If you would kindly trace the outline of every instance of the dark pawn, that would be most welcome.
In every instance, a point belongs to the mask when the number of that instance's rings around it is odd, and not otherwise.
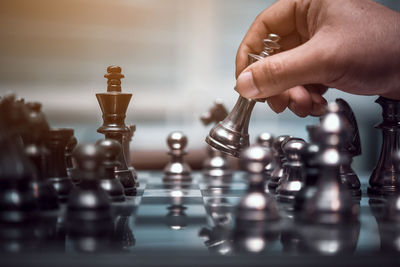
[[[25,129],[27,122],[27,110],[23,103],[15,102],[15,95],[8,95],[1,99],[0,104],[0,201],[0,223],[26,223],[35,220],[38,207],[37,199],[34,194],[33,186],[36,174],[36,168],[31,162],[25,154],[20,135]]]
[[[113,230],[110,201],[108,195],[99,185],[99,178],[101,174],[102,163],[104,159],[101,149],[94,144],[83,144],[77,146],[74,150],[72,154],[77,164],[77,172],[81,181],[78,187],[74,188],[69,197],[66,216],[67,220],[67,229],[68,233],[74,241],[74,245],[77,250],[88,251],[96,251],[104,249],[109,245],[108,242]],[[93,246],[87,246],[85,240],[92,240]]]
[[[290,139],[291,137],[287,135],[281,135],[276,138],[273,143],[274,158],[275,166],[273,171],[272,171],[270,180],[268,183],[268,188],[274,191],[279,184],[280,179],[284,176],[284,169],[283,165],[286,160],[285,157],[284,153],[282,149],[282,145]]]
[[[286,158],[285,167],[286,172],[276,190],[277,196],[278,201],[285,202],[293,202],[297,194],[303,186],[304,181],[304,177],[303,166],[304,168],[303,160],[301,152],[307,145],[305,141],[300,138],[292,138],[284,144],[282,148]]]
[[[303,217],[307,222],[316,223],[332,224],[353,222],[358,219],[359,207],[353,203],[351,194],[346,186],[343,185],[340,179],[340,165],[349,163],[350,159],[346,154],[341,154],[340,148],[344,141],[349,130],[342,122],[339,112],[339,106],[335,103],[330,103],[326,114],[322,117],[320,134],[324,137],[320,139],[320,151],[318,158],[319,174],[320,178],[317,183],[317,189],[315,195],[306,202]]]
[[[124,93],[121,92],[121,79],[125,77],[121,72],[121,67],[117,66],[108,66],[107,72],[104,76],[107,80],[107,93],[98,93],[96,96],[102,111],[103,125],[98,128],[97,132],[104,134],[106,139],[113,139],[119,142],[123,146],[121,152],[118,157],[120,164],[117,171],[118,178],[124,186],[125,194],[131,196],[136,195],[137,191],[136,189],[139,185],[136,174],[130,170],[125,155],[130,152],[124,151],[124,140],[129,133],[130,135],[130,129],[125,124],[126,113],[132,94]]]
[[[344,185],[348,187],[353,196],[357,197],[361,197],[361,185],[358,177],[354,170],[352,169],[351,165],[353,161],[353,157],[357,156],[361,154],[361,144],[359,132],[357,122],[354,114],[351,108],[348,103],[344,100],[339,98],[335,100],[339,107],[340,112],[342,120],[346,120],[347,121],[342,123],[349,123],[349,132],[346,139],[341,148],[341,153],[347,154],[350,159],[349,164],[344,164],[340,166],[340,174],[341,180]]]
[[[132,124],[134,125],[129,125],[129,132],[124,135],[123,140],[123,144],[122,150],[123,148],[124,153],[128,168],[131,172],[133,176],[137,181],[137,172],[133,165],[132,164],[130,153],[130,144],[136,130],[136,125]]]
[[[47,178],[46,159],[49,154],[49,150],[45,147],[45,142],[49,134],[49,126],[44,114],[41,110],[41,103],[26,103],[26,107],[28,111],[28,120],[26,125],[27,129],[24,134],[21,135],[24,142],[25,152],[31,161],[35,165],[37,172],[37,180],[35,183],[35,187],[37,187],[37,196],[39,203],[40,209],[47,210],[57,209],[59,206],[57,193],[51,182]]]
[[[320,149],[319,145],[317,145],[318,141],[319,133],[319,126],[307,126],[307,130],[309,134],[309,138],[310,142],[300,151],[304,162],[304,182],[302,187],[298,193],[295,198],[294,209],[297,211],[302,211],[304,207],[305,202],[309,199],[313,197],[316,192],[317,188],[317,182],[319,178],[318,156]]]
[[[55,129],[50,129],[48,137],[46,141],[46,145],[50,152],[46,160],[47,164],[47,175],[48,179],[53,185],[57,193],[58,197],[61,202],[67,201],[69,194],[73,187],[72,182],[68,175],[67,170],[65,154],[65,150],[68,143],[74,133],[74,130],[69,128],[59,128]]]
[[[257,137],[256,142],[259,145],[272,149],[273,145],[274,139],[273,135],[267,132],[263,132]],[[266,174],[268,175],[268,179],[269,179],[273,170],[275,166],[275,164],[274,159],[273,161],[266,165],[265,168]]]
[[[236,223],[234,231],[234,241],[236,250],[250,252],[260,252],[266,249],[271,242],[277,238],[279,234],[278,229],[280,217],[276,203],[273,197],[265,192],[265,184],[266,180],[265,167],[273,158],[272,151],[267,148],[259,146],[251,146],[241,152],[240,164],[243,170],[246,171],[245,177],[248,181],[249,185],[246,193],[240,201],[237,207],[236,214]],[[260,249],[253,248],[247,241],[250,239],[260,239],[265,243],[265,247]]]
[[[398,180],[395,194],[389,198],[388,202],[384,211],[384,219],[387,221],[399,224],[400,222],[400,180]],[[400,150],[397,150],[392,157],[395,168],[395,171],[400,171]]]
[[[171,157],[171,159],[164,169],[164,174],[163,181],[169,183],[190,183],[192,180],[191,173],[191,169],[189,165],[184,161],[184,155],[186,155],[185,149],[187,144],[187,137],[183,133],[179,132],[173,132],[167,136],[167,143],[170,150],[168,153]]]
[[[112,202],[113,201],[125,201],[124,189],[122,185],[115,175],[115,171],[116,167],[120,164],[117,160],[117,156],[118,156],[121,150],[121,146],[119,142],[115,140],[109,139],[100,140],[95,144],[102,149],[105,158],[103,162],[104,171],[104,175],[100,177],[100,186],[103,190],[107,192]]]
[[[400,178],[400,172],[396,166],[393,156],[396,151],[400,149],[399,134],[400,136],[400,101],[388,99],[380,96],[375,102],[382,106],[382,112],[383,122],[375,127],[382,130],[382,145],[379,159],[377,164],[370,177],[369,181],[368,194],[375,195],[385,196],[394,194],[399,184]]]
[[[72,158],[72,152],[76,146],[78,142],[75,136],[72,136],[70,140],[68,142],[65,151],[66,164],[67,172],[68,175],[74,184],[80,183],[79,182],[74,176],[74,166]]]

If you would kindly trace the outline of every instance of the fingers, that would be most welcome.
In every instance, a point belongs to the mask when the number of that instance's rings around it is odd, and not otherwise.
[[[262,40],[266,38],[270,32],[277,34],[282,38],[290,34],[296,33],[296,35],[307,33],[307,17],[310,1],[282,0],[276,3],[259,14],[251,26],[241,43],[236,56],[236,78],[248,66],[247,57],[248,53],[255,53],[257,54],[261,52],[263,48]]]
[[[252,99],[263,98],[267,98],[279,94],[288,89],[299,85],[308,84],[323,84],[329,81],[331,73],[329,71],[331,64],[333,52],[332,46],[325,45],[328,41],[316,36],[307,42],[293,49],[276,54],[258,61],[249,66],[239,75],[236,85],[236,89],[243,97]]]
[[[327,102],[317,91],[325,91],[319,89],[317,90],[313,89],[309,90],[302,86],[296,86],[280,94],[267,98],[267,102],[271,108],[274,112],[279,113],[283,112],[287,106],[295,114],[300,117],[305,117],[309,115],[314,116],[320,116],[324,113]]]

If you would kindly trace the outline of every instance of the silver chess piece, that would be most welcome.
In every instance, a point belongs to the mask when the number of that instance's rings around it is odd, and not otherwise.
[[[274,167],[273,171],[271,172],[271,176],[269,181],[268,184],[268,188],[271,190],[275,190],[276,188],[279,184],[279,182],[284,175],[284,169],[283,165],[286,160],[282,147],[286,142],[290,140],[291,136],[285,135],[281,135],[276,138],[273,143],[274,159],[275,166]]]
[[[164,174],[163,181],[169,183],[190,183],[192,180],[191,173],[191,169],[189,165],[184,160],[184,156],[188,153],[184,152],[187,145],[187,137],[181,132],[173,132],[168,135],[167,142],[168,146],[170,150],[168,153],[171,157],[171,159],[164,169]]]
[[[244,221],[260,221],[264,222],[275,221],[280,219],[276,203],[272,196],[264,192],[266,179],[265,166],[272,161],[273,157],[272,151],[270,149],[257,145],[251,146],[242,151],[240,164],[243,170],[246,171],[245,177],[248,181],[248,188],[247,192],[238,205],[236,217],[240,228],[240,223]]]
[[[203,163],[203,173],[206,178],[230,178],[232,174],[232,170],[227,157],[226,154],[210,146],[207,146],[207,156]],[[212,107],[207,112],[203,114],[200,118],[202,122],[205,126],[211,123],[217,123],[223,120],[228,114],[226,109],[220,100],[216,100]]]
[[[303,169],[304,167],[302,154],[302,150],[306,147],[307,143],[303,139],[299,138],[293,138],[284,144],[282,148],[284,153],[287,160],[285,164],[285,168],[286,172],[276,190],[277,196],[278,201],[285,202],[293,202],[297,194],[301,189],[303,185],[304,181],[304,173]]]
[[[346,139],[349,132],[348,125],[341,119],[339,106],[334,101],[328,105],[327,113],[321,118],[321,124],[320,133],[322,137],[320,140],[320,151],[318,155],[319,176],[317,184],[317,188],[314,196],[306,200],[304,214],[304,219],[311,223],[316,223],[333,224],[354,222],[358,219],[359,207],[353,202],[351,194],[348,188],[341,182],[340,175],[340,165],[350,163],[350,157],[345,153],[341,153],[341,148]]]
[[[235,157],[239,157],[242,150],[249,146],[249,139],[248,128],[252,111],[257,100],[247,99],[241,96],[240,95],[234,107],[225,119],[212,128],[209,134],[206,138],[206,142],[213,147],[223,152],[231,155]],[[280,38],[277,34],[269,34],[267,39],[264,39],[264,50],[259,55],[251,54],[248,55],[248,61],[249,65],[263,58],[271,55],[277,52],[280,48],[279,42]]]
[[[249,183],[247,191],[238,204],[236,212],[236,222],[233,235],[235,249],[237,252],[254,253],[260,253],[266,250],[274,240],[278,239],[280,226],[280,215],[275,201],[272,196],[265,192],[265,185],[266,179],[265,166],[273,160],[273,155],[270,149],[257,145],[249,147],[241,152],[240,163],[243,170],[246,171],[245,177]]]
[[[273,145],[274,139],[273,135],[267,132],[263,132],[257,137],[256,142],[257,144],[267,148],[272,149]],[[268,180],[275,166],[274,161],[275,160],[273,160],[265,166],[265,172],[268,174]]]

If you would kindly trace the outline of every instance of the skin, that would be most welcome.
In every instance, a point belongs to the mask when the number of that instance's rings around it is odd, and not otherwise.
[[[236,76],[237,80],[236,89],[242,96],[253,99],[266,98],[270,108],[278,114],[288,108],[302,118],[308,115],[318,116],[323,114],[326,101],[322,96],[329,86],[349,93],[361,95],[379,95],[389,98],[400,100],[400,13],[368,0],[281,0],[259,14],[245,36],[238,50],[236,58]],[[263,41],[270,33],[278,34],[281,38],[279,42],[282,48],[280,53],[270,56],[248,66],[248,53],[259,54],[263,48]]]

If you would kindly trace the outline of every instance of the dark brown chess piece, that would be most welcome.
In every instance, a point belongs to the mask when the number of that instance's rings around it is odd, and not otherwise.
[[[74,130],[69,128],[53,128],[55,129],[50,129],[48,137],[46,141],[46,145],[49,150],[49,153],[46,160],[47,168],[47,178],[53,185],[58,195],[59,200],[63,202],[67,200],[69,194],[73,187],[73,183],[68,175],[67,170],[65,152],[66,147],[69,141],[74,134]]]
[[[104,134],[106,139],[113,139],[118,141],[122,145],[123,145],[124,136],[129,135],[131,130],[125,124],[126,113],[132,94],[121,92],[121,78],[125,78],[121,72],[121,68],[118,66],[108,66],[107,72],[104,76],[107,80],[108,87],[106,93],[100,93],[96,94],[97,99],[102,110],[103,124],[97,131],[100,133]],[[120,164],[116,172],[118,177],[125,189],[125,194],[131,196],[136,194],[136,189],[139,185],[137,179],[136,173],[133,173],[129,168],[125,155],[124,146],[118,157]]]
[[[400,101],[388,99],[380,96],[376,101],[382,108],[382,112],[383,122],[375,127],[382,130],[382,145],[379,159],[377,164],[370,177],[369,181],[368,194],[375,195],[385,196],[394,194],[398,186],[400,178],[400,171],[396,168],[393,156],[396,151],[400,149]]]
[[[344,100],[339,98],[334,101],[338,104],[342,120],[346,120],[349,125],[348,129],[350,130],[344,143],[341,148],[341,153],[347,154],[351,161],[347,164],[340,165],[340,174],[342,183],[348,187],[353,196],[357,197],[361,197],[361,185],[358,177],[354,170],[352,169],[351,164],[355,156],[361,155],[361,144],[359,132],[357,122],[354,114],[349,104]]]
[[[28,119],[26,125],[26,131],[21,136],[23,140],[26,154],[31,161],[35,165],[37,172],[37,179],[35,182],[35,186],[37,189],[37,196],[41,210],[57,209],[59,206],[57,193],[52,183],[47,178],[47,169],[46,160],[50,152],[45,145],[45,142],[48,138],[50,129],[44,114],[41,110],[41,104],[36,102],[30,102],[25,105],[28,111]]]
[[[7,95],[1,99],[0,104],[0,200],[0,222],[11,223],[26,223],[34,220],[36,216],[38,206],[37,199],[34,194],[33,185],[36,174],[36,169],[24,152],[20,135],[24,130],[27,123],[27,110],[23,103],[15,102],[15,95]]]

